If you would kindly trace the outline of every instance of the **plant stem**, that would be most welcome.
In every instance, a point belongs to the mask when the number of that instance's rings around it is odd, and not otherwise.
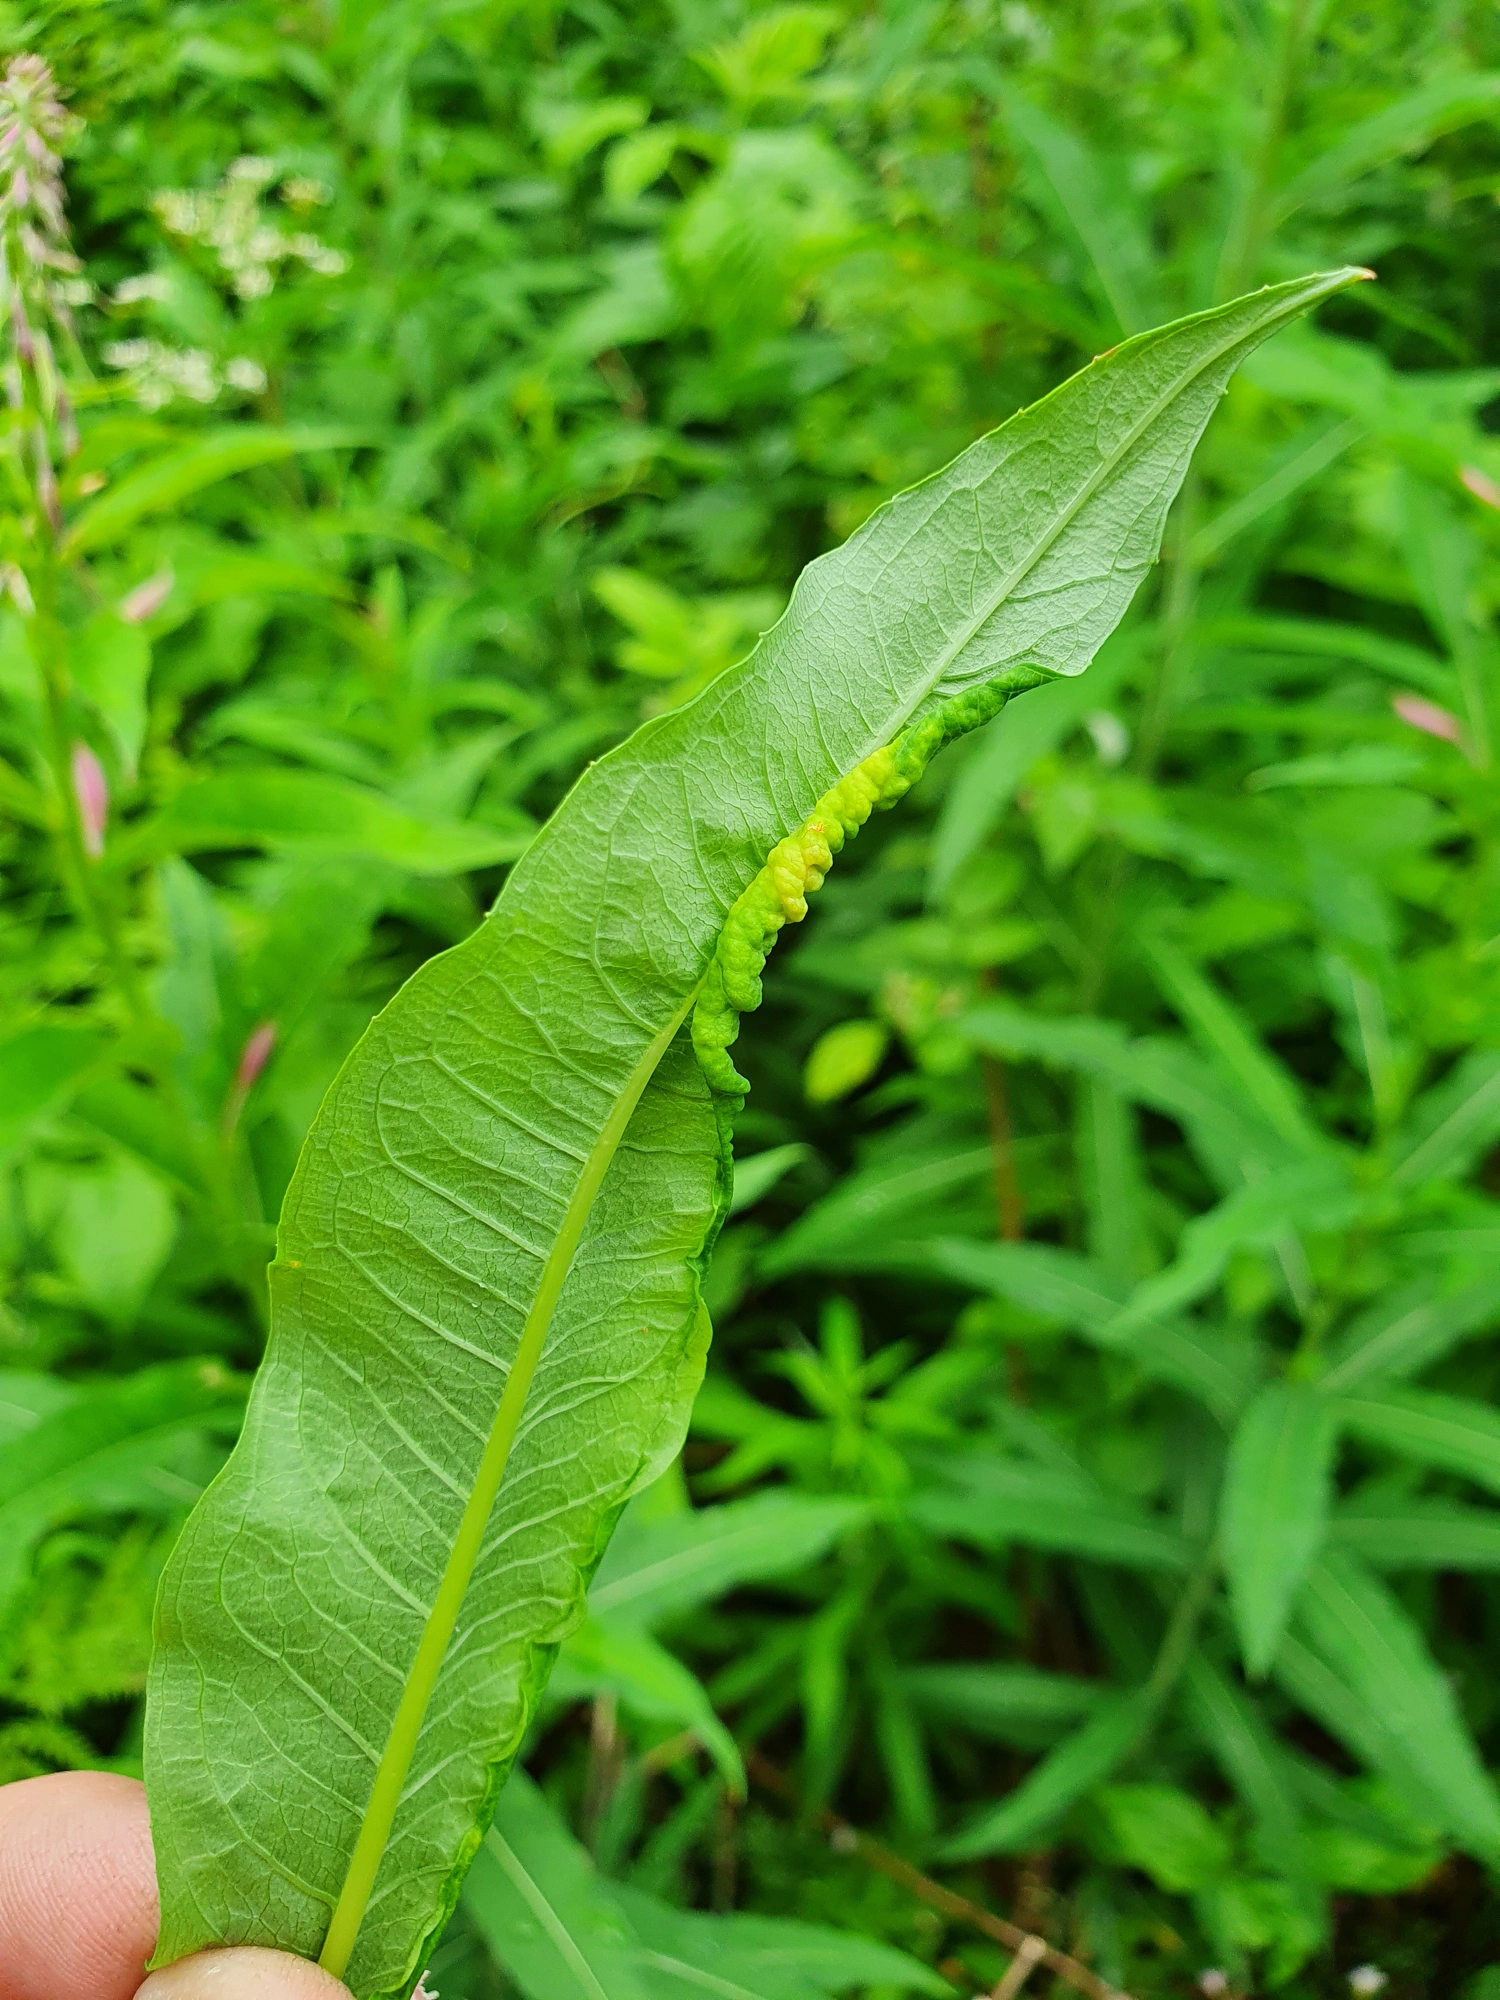
[[[826,1809],[812,1815],[816,1824],[829,1835],[834,1852],[853,1856],[904,1888],[921,1903],[956,1922],[965,1923],[1016,1953],[1024,1949],[1047,1967],[1059,1981],[1094,2000],[1130,2000],[1130,1996],[1113,1987],[1078,1960],[919,1871],[893,1851]],[[798,1796],[790,1778],[753,1749],[746,1758],[748,1774],[760,1785],[796,1809]]]

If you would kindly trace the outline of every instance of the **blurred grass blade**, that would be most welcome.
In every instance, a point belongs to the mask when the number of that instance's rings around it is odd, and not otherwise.
[[[1115,1085],[1099,1077],[1082,1079],[1077,1105],[1080,1176],[1089,1213],[1089,1249],[1111,1280],[1125,1291],[1139,1277],[1152,1251],[1144,1211],[1144,1178],[1135,1110]]]
[[[585,1850],[573,1839],[525,1773],[513,1772],[500,1801],[493,1825],[477,1853],[465,1884],[464,1905],[498,1964],[530,2000],[649,2000],[652,1990],[641,1963],[639,1944],[621,1908]]]
[[[348,448],[367,441],[361,434],[338,428],[269,429],[239,423],[196,440],[156,459],[122,479],[82,511],[64,537],[61,553],[65,560],[116,542],[143,517],[174,507],[185,498],[233,474],[302,453]]]
[[[1415,1187],[1428,1180],[1458,1179],[1500,1138],[1500,1051],[1476,1048],[1465,1055],[1443,1081],[1418,1099],[1392,1142],[1391,1180],[1400,1187]]]
[[[1330,1497],[1336,1429],[1331,1403],[1319,1390],[1302,1383],[1275,1383],[1264,1387],[1242,1418],[1230,1449],[1221,1504],[1221,1541],[1234,1612],[1248,1675],[1260,1679],[1271,1665],[1301,1584],[1322,1543]]]
[[[273,769],[212,774],[183,789],[161,812],[133,829],[121,857],[133,861],[164,853],[188,854],[251,847],[322,856],[359,856],[424,875],[456,873],[514,861],[530,842],[530,833],[499,832],[479,824],[433,821],[403,809],[379,793],[332,776]]]
[[[1279,1870],[1297,1873],[1303,1813],[1285,1767],[1285,1758],[1272,1727],[1256,1702],[1232,1681],[1199,1649],[1189,1656],[1183,1675],[1186,1711],[1204,1749],[1212,1756],[1254,1816],[1259,1859]]]
[[[757,1262],[761,1277],[771,1281],[801,1270],[856,1270],[920,1264],[923,1255],[922,1238],[951,1212],[957,1192],[987,1182],[994,1170],[994,1153],[989,1145],[937,1150],[926,1157],[916,1151],[854,1171],[767,1246]]]
[[[1239,1011],[1173,943],[1159,933],[1143,940],[1144,956],[1162,992],[1206,1050],[1242,1088],[1268,1124],[1290,1146],[1313,1154],[1324,1151],[1327,1143],[1309,1115],[1297,1080],[1254,1034]]]
[[[923,1665],[905,1670],[902,1683],[916,1708],[933,1722],[954,1724],[975,1735],[1029,1750],[1047,1746],[1070,1725],[1087,1718],[1112,1694],[1107,1685],[1078,1675],[1045,1672],[1025,1665],[966,1663]]]
[[[1011,1541],[1143,1569],[1183,1573],[1193,1565],[1193,1549],[1173,1527],[1153,1520],[1126,1501],[1047,1468],[990,1454],[969,1454],[932,1462],[929,1482],[916,1490],[906,1505],[912,1517],[931,1532],[994,1547]]]
[[[1352,1500],[1334,1512],[1327,1527],[1330,1544],[1381,1570],[1464,1571],[1490,1572],[1500,1570],[1500,1510],[1464,1506],[1447,1500],[1391,1497],[1374,1494]]]
[[[649,1625],[679,1616],[744,1583],[783,1576],[811,1564],[870,1514],[869,1504],[857,1499],[773,1490],[739,1501],[678,1513],[656,1521],[636,1522],[627,1514],[590,1585],[589,1602],[592,1613]]]
[[[1341,1397],[1336,1404],[1340,1424],[1367,1443],[1382,1446],[1406,1458],[1452,1472],[1500,1494],[1500,1414],[1491,1405],[1423,1390],[1394,1390],[1381,1397]]]
[[[1114,1773],[1142,1743],[1153,1724],[1159,1704],[1151,1690],[1111,1696],[1084,1727],[1044,1758],[1005,1800],[967,1825],[945,1843],[941,1851],[946,1861],[965,1861],[991,1854],[1023,1852],[1038,1844],[1064,1812]]]
[[[1440,1291],[1431,1277],[1419,1279],[1379,1298],[1353,1319],[1330,1348],[1327,1365],[1320,1379],[1324,1392],[1332,1396],[1374,1391],[1423,1371],[1465,1340],[1490,1332],[1500,1314],[1500,1271],[1452,1291]]]
[[[820,1925],[747,1914],[717,1915],[679,1909],[635,1889],[622,1887],[613,1892],[639,1938],[652,1992],[663,2000],[688,2000],[699,1994],[714,2000],[820,2000],[821,1995],[844,1994],[853,1988],[897,1995],[920,1993],[941,2000],[954,1991],[935,1971],[906,1953],[871,1938]]]
[[[101,1063],[106,1051],[97,1037],[84,1027],[67,1027],[55,1022],[37,1022],[0,1040],[0,1161],[23,1143],[37,1123],[62,1107]]]
[[[1034,105],[988,64],[971,66],[987,83],[1008,127],[1021,141],[1035,163],[1045,204],[1054,210],[1083,247],[1103,295],[1125,335],[1137,333],[1163,316],[1155,255],[1119,162],[1102,160],[1086,142]]]
[[[654,1722],[667,1722],[692,1731],[715,1762],[732,1796],[743,1797],[745,1789],[744,1767],[735,1741],[715,1712],[702,1682],[667,1649],[635,1624],[623,1619],[590,1616],[566,1639],[559,1659],[557,1692],[570,1701],[607,1689],[638,1714]]]
[[[1364,426],[1354,417],[1338,423],[1314,424],[1308,437],[1298,439],[1279,464],[1260,483],[1216,514],[1196,532],[1187,549],[1190,561],[1206,567],[1235,537],[1265,514],[1300,493],[1365,436]]]
[[[1170,1318],[1124,1320],[1125,1288],[1096,1266],[1070,1252],[1044,1245],[983,1243],[940,1237],[927,1246],[927,1268],[934,1274],[1006,1297],[1025,1309],[1063,1322],[1104,1350],[1127,1354],[1151,1376],[1175,1383],[1206,1404],[1220,1422],[1231,1426],[1255,1385],[1262,1367],[1255,1347],[1246,1341],[1232,1342],[1190,1320]]]
[[[1460,1844],[1492,1865],[1500,1856],[1500,1800],[1461,1719],[1449,1681],[1428,1653],[1421,1635],[1395,1597],[1352,1556],[1330,1553],[1315,1565],[1299,1601],[1296,1625],[1307,1647],[1289,1639],[1278,1654],[1275,1671],[1289,1692],[1350,1748],[1397,1784],[1417,1811],[1435,1818]]]
[[[1131,1041],[1118,1023],[1081,1016],[1059,1017],[1029,1014],[998,1000],[971,1007],[958,1021],[959,1030],[978,1047],[1000,1055],[1032,1057],[1050,1066],[1076,1069],[1111,1082],[1129,1098],[1176,1119],[1224,1187],[1239,1187],[1244,1179],[1245,1162],[1265,1169],[1286,1162],[1287,1144],[1236,1084],[1185,1044],[1154,1038]]]
[[[1206,618],[1197,627],[1200,643],[1294,658],[1345,660],[1363,665],[1399,685],[1419,688],[1440,700],[1450,702],[1457,698],[1459,688],[1451,667],[1434,654],[1402,640],[1360,626],[1260,614]]]
[[[772,1190],[790,1169],[811,1157],[811,1149],[804,1143],[793,1143],[771,1148],[735,1161],[733,1191],[729,1214],[739,1214],[753,1206]]]
[[[1500,75],[1470,73],[1436,78],[1366,118],[1343,129],[1335,142],[1287,181],[1274,198],[1273,213],[1277,221],[1285,220],[1306,204],[1342,191],[1349,182],[1401,153],[1425,147],[1443,134],[1469,123],[1493,118],[1500,109]]]
[[[0,1458],[0,1608],[10,1605],[24,1580],[30,1555],[41,1535],[57,1525],[85,1514],[169,1510],[196,1497],[196,1487],[174,1468],[183,1446],[193,1441],[207,1420],[237,1417],[245,1386],[216,1361],[163,1363],[72,1397],[7,1442]]]
[[[991,723],[978,733],[972,750],[942,802],[933,836],[929,869],[929,900],[940,904],[960,871],[1003,818],[1033,766],[1083,724],[1086,715],[1106,705],[1140,649],[1142,629],[1118,633],[1102,649],[1085,682],[1066,682],[1038,689],[999,726]]]

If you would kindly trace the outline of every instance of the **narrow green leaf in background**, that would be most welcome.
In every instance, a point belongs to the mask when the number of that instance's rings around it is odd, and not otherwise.
[[[1336,1429],[1334,1408],[1318,1388],[1296,1382],[1265,1386],[1243,1416],[1230,1449],[1222,1495],[1220,1526],[1224,1559],[1247,1672],[1258,1679],[1269,1670],[1303,1579],[1321,1546],[1330,1499]]]
[[[184,854],[250,847],[329,856],[359,855],[421,874],[457,873],[513,860],[529,845],[529,834],[502,833],[476,824],[445,824],[410,813],[373,790],[335,777],[307,772],[258,770],[212,775],[185,789],[153,818],[132,829],[126,852],[131,860],[162,853]]]
[[[1298,1627],[1308,1646],[1284,1641],[1276,1660],[1276,1673],[1291,1694],[1361,1757],[1396,1783],[1418,1812],[1431,1816],[1471,1852],[1492,1863],[1500,1854],[1500,1799],[1459,1714],[1451,1686],[1427,1650],[1419,1630],[1385,1586],[1350,1555],[1328,1553],[1313,1568],[1298,1603]]]
[[[358,433],[330,427],[279,430],[238,424],[178,447],[128,475],[85,508],[64,538],[62,554],[72,557],[109,544],[145,516],[165,510],[187,496],[236,473],[282,460],[298,453],[351,447],[364,441]]]
[[[227,1419],[232,1429],[243,1401],[244,1386],[216,1361],[163,1364],[63,1399],[6,1443],[0,1466],[0,1607],[8,1606],[24,1581],[31,1553],[44,1532],[85,1512],[163,1512],[195,1500],[208,1474],[194,1478],[203,1458],[192,1450],[206,1424]]]
[[[1500,1493],[1500,1414],[1491,1405],[1421,1390],[1394,1390],[1379,1398],[1341,1398],[1337,1405],[1339,1423],[1363,1441],[1386,1448],[1412,1460],[1458,1474]]]
[[[1159,1704],[1153,1691],[1142,1689],[1129,1694],[1111,1696],[1082,1728],[1043,1759],[1011,1794],[988,1813],[982,1814],[945,1844],[943,1852],[947,1859],[965,1860],[988,1854],[1022,1852],[1036,1843],[1067,1809],[1116,1771],[1139,1746],[1152,1726]]]

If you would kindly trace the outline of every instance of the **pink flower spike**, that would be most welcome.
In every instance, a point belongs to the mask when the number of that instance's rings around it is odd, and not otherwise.
[[[428,1975],[425,1970],[412,1994],[411,2000],[439,2000],[438,1990],[427,1987],[426,1982]]]
[[[80,816],[84,849],[90,858],[97,859],[103,854],[109,804],[108,784],[102,765],[89,747],[81,741],[74,741],[71,760],[73,785]]]
[[[266,1021],[258,1025],[248,1037],[241,1054],[234,1081],[235,1092],[242,1095],[248,1093],[264,1070],[276,1043],[278,1030],[275,1021]]]
[[[1456,744],[1461,742],[1461,726],[1457,718],[1445,709],[1415,694],[1401,694],[1392,697],[1392,709],[1403,722],[1431,736]]]
[[[1478,468],[1465,466],[1460,471],[1460,482],[1471,495],[1493,509],[1500,510],[1500,485]]]
[[[125,623],[138,624],[145,622],[155,615],[170,594],[175,582],[174,573],[170,567],[157,573],[130,591],[119,603],[118,615]]]

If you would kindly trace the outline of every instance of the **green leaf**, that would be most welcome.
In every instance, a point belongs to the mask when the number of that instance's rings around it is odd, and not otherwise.
[[[1378,1570],[1460,1570],[1489,1571],[1500,1569],[1500,1511],[1471,1507],[1436,1499],[1385,1497],[1375,1494],[1348,1502],[1331,1517],[1328,1530],[1331,1546],[1351,1552]]]
[[[1284,220],[1307,203],[1341,191],[1348,182],[1402,152],[1428,146],[1441,134],[1476,120],[1493,118],[1500,105],[1500,75],[1471,73],[1439,77],[1341,131],[1339,138],[1285,184],[1273,201],[1275,219]]]
[[[1200,1298],[1217,1283],[1232,1252],[1247,1245],[1272,1248],[1299,1228],[1331,1229],[1347,1224],[1357,1204],[1342,1162],[1332,1159],[1304,1160],[1254,1180],[1184,1226],[1175,1262],[1135,1287],[1110,1332],[1122,1344],[1133,1328],[1166,1318]]]
[[[1150,1875],[1162,1888],[1179,1894],[1203,1888],[1227,1871],[1232,1857],[1230,1839],[1193,1797],[1171,1786],[1150,1784],[1104,1787],[1095,1800],[1111,1846],[1120,1859]]]
[[[769,1280],[807,1269],[842,1271],[920,1264],[924,1257],[924,1224],[951,1223],[951,1202],[956,1193],[993,1176],[993,1149],[967,1145],[959,1148],[910,1149],[849,1174],[768,1246],[759,1260],[760,1275]]]
[[[875,1984],[893,1993],[951,1994],[946,1982],[909,1955],[858,1934],[802,1923],[744,1915],[711,1915],[674,1908],[641,1890],[606,1881],[526,1775],[517,1771],[502,1797],[493,1829],[482,1845],[464,1888],[464,1905],[497,1962],[531,2000],[683,2000],[704,1993],[716,2000],[811,2000]]]
[[[809,1053],[804,1073],[804,1093],[810,1104],[825,1105],[839,1101],[868,1081],[879,1068],[889,1042],[889,1029],[876,1020],[851,1020],[837,1024],[822,1034]]]
[[[1474,1401],[1418,1390],[1401,1390],[1380,1397],[1340,1398],[1336,1405],[1341,1425],[1363,1441],[1389,1449],[1407,1458],[1457,1474],[1500,1493],[1500,1412]]]
[[[1299,1601],[1297,1623],[1308,1644],[1285,1641],[1276,1660],[1277,1675],[1290,1693],[1360,1756],[1391,1779],[1416,1810],[1430,1815],[1468,1850],[1491,1862],[1500,1857],[1500,1800],[1459,1715],[1450,1684],[1425,1647],[1419,1630],[1385,1587],[1351,1556],[1328,1554],[1314,1567]]]
[[[805,1568],[867,1517],[867,1502],[777,1490],[716,1506],[678,1513],[656,1521],[636,1523],[629,1514],[607,1551],[590,1588],[589,1601],[593,1613],[649,1625],[684,1614],[746,1582],[767,1580]]]
[[[1192,1567],[1193,1549],[1172,1526],[1152,1519],[1125,1500],[1100,1491],[1080,1477],[993,1454],[971,1454],[933,1461],[928,1468],[931,1482],[914,1493],[906,1505],[915,1520],[932,1532],[992,1546],[1012,1541],[1134,1567],[1180,1572]]]
[[[42,1020],[0,1040],[0,1161],[21,1146],[40,1121],[63,1106],[101,1061],[104,1051],[98,1039],[85,1029]]]
[[[502,1794],[493,1825],[476,1854],[464,1888],[464,1904],[497,1961],[531,2000],[649,2000],[651,1988],[644,1975],[637,1939],[614,1894],[598,1874],[589,1855],[568,1833],[524,1772],[515,1771]]]
[[[112,613],[101,611],[68,637],[68,665],[75,684],[106,724],[125,771],[133,773],[144,739],[147,722],[147,688],[152,662],[151,643],[139,625],[128,623]]]
[[[7,1443],[0,1465],[0,1608],[8,1605],[24,1580],[32,1548],[46,1531],[85,1512],[158,1512],[180,1506],[196,1497],[199,1488],[178,1469],[183,1447],[196,1441],[206,1420],[221,1420],[237,1410],[244,1389],[217,1361],[162,1364],[62,1401]]]
[[[1028,1310],[1059,1320],[1103,1349],[1129,1355],[1146,1373],[1177,1384],[1206,1404],[1221,1422],[1232,1425],[1254,1386],[1261,1367],[1256,1350],[1247,1343],[1233,1344],[1190,1320],[1168,1317],[1123,1319],[1127,1289],[1099,1267],[1073,1253],[1038,1244],[981,1243],[942,1237],[926,1247],[926,1264],[931,1273],[995,1293]]]
[[[1073,1675],[1048,1673],[1029,1667],[964,1663],[926,1665],[909,1669],[902,1675],[902,1686],[921,1714],[935,1721],[954,1724],[982,1738],[1033,1750],[1050,1744],[1068,1725],[1089,1717],[1110,1694],[1106,1685]]]
[[[365,2000],[406,2000],[461,1880],[619,1510],[678,1450],[708,1337],[696,1288],[730,1191],[721,1117],[704,1077],[738,1095],[727,1052],[767,939],[801,907],[785,884],[822,874],[832,837],[908,787],[943,740],[989,715],[1009,688],[1084,669],[1135,593],[1196,439],[1243,354],[1356,274],[1343,271],[1278,287],[1127,343],[871,518],[844,549],[817,562],[755,654],[587,770],[473,938],[422,968],[361,1041],[323,1103],[287,1197],[272,1276],[273,1328],[240,1448],[183,1534],[163,1582],[145,1742],[164,1916],[158,1963],[211,1943],[243,1940],[317,1954]]]
[[[50,1235],[60,1266],[84,1303],[119,1332],[129,1327],[171,1250],[179,1226],[174,1198],[157,1175],[126,1154],[112,1154],[92,1167],[75,1169],[65,1181],[62,1204]]]
[[[1442,1083],[1419,1098],[1392,1144],[1391,1178],[1398,1186],[1415,1187],[1425,1181],[1458,1178],[1500,1137],[1500,1052],[1488,1048],[1469,1051]]]
[[[1500,1273],[1481,1278],[1453,1292],[1435,1296],[1431,1278],[1418,1279],[1378,1299],[1349,1323],[1333,1346],[1320,1384],[1328,1395],[1375,1389],[1426,1369],[1467,1338],[1490,1331],[1500,1313],[1500,1277]]]
[[[1321,1545],[1329,1503],[1336,1432],[1332,1405],[1320,1391],[1302,1383],[1278,1383],[1265,1386],[1242,1418],[1230,1450],[1221,1501],[1221,1541],[1234,1612],[1248,1674],[1257,1679],[1269,1669],[1302,1582]]]
[[[1025,1852],[1072,1806],[1106,1780],[1141,1744],[1153,1723],[1159,1704],[1154,1692],[1144,1689],[1109,1697],[1085,1726],[1044,1758],[1003,1802],[979,1816],[942,1847],[943,1858],[959,1862],[994,1853]]]
[[[667,1649],[630,1620],[590,1616],[567,1638],[562,1651],[553,1690],[562,1700],[572,1701],[607,1689],[638,1714],[651,1720],[672,1722],[693,1731],[717,1764],[732,1794],[742,1798],[746,1789],[743,1765],[735,1740],[718,1717],[700,1680]]]
[[[330,428],[274,430],[241,423],[212,433],[163,455],[124,477],[82,511],[64,537],[61,553],[64,561],[116,541],[142,518],[177,505],[181,500],[235,473],[301,453],[352,447],[364,441],[358,433]]]
[[[737,1160],[734,1165],[734,1183],[729,1212],[732,1216],[741,1213],[755,1205],[776,1186],[788,1171],[811,1156],[811,1148],[799,1142],[777,1147]]]
[[[947,1996],[953,1991],[936,1973],[907,1954],[865,1936],[818,1925],[750,1915],[713,1915],[676,1909],[636,1889],[620,1887],[613,1891],[639,1937],[652,1993],[679,2000],[702,1994],[713,2000],[814,2000],[854,1989]]]
[[[1168,940],[1156,935],[1145,940],[1145,956],[1165,996],[1210,1053],[1243,1090],[1270,1127],[1291,1147],[1311,1153],[1323,1152],[1325,1143],[1307,1112],[1299,1086],[1289,1071],[1269,1052],[1228,999]]]
[[[405,810],[375,791],[334,777],[306,772],[263,768],[214,774],[192,784],[118,846],[120,857],[134,862],[151,855],[259,847],[311,856],[360,856],[424,875],[456,873],[512,861],[530,844],[530,832],[498,832],[478,824],[432,821]]]

